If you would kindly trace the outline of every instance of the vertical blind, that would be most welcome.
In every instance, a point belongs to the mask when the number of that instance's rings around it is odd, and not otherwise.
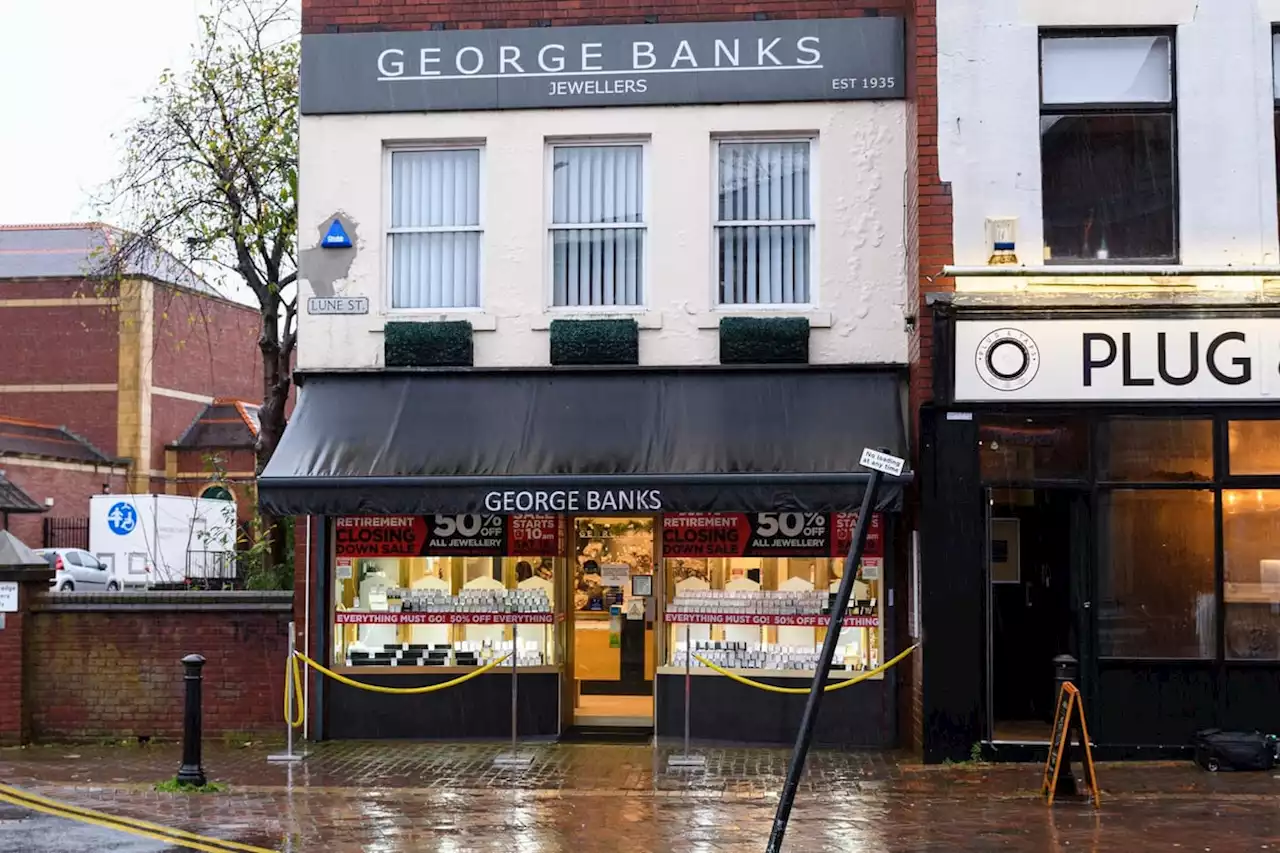
[[[480,256],[481,237],[479,176],[480,154],[478,149],[392,152],[392,202],[390,241],[393,308],[450,308],[479,306]]]
[[[810,255],[813,227],[810,191],[810,143],[806,141],[783,142],[721,143],[718,147],[718,188],[717,230],[720,299],[723,304],[773,304],[810,302]]]
[[[644,268],[643,151],[640,145],[620,146],[558,146],[553,148],[551,237],[553,261],[553,305],[560,306],[642,305]]]

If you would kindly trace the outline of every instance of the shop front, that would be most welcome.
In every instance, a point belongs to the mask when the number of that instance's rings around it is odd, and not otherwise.
[[[828,621],[830,592],[839,581],[868,478],[856,463],[865,446],[905,451],[900,373],[893,369],[776,369],[772,370],[513,371],[460,374],[318,374],[304,377],[299,408],[259,488],[264,505],[277,513],[312,515],[324,543],[309,569],[311,653],[341,673],[371,684],[402,687],[442,683],[502,661],[459,686],[425,695],[390,696],[332,683],[312,683],[313,732],[321,738],[497,738],[511,735],[512,677],[517,685],[517,732],[521,738],[553,738],[574,730],[625,729],[683,736],[687,693],[692,738],[783,743],[793,740],[805,697],[756,691],[715,673],[704,660],[772,685],[807,686]],[[830,677],[840,679],[872,669],[895,653],[892,591],[903,483],[901,479],[882,485]],[[877,677],[829,695],[817,736],[824,743],[887,747],[896,744],[895,679]]]
[[[1272,306],[1211,301],[1153,306],[1150,299],[1097,307],[1084,301],[1035,308],[999,304],[1001,296],[957,296],[934,305],[935,399],[921,414],[921,519],[924,741],[927,760],[966,758],[977,743],[999,758],[1043,757],[1054,710],[1054,658],[1075,657],[1096,756],[1123,757],[1181,753],[1199,728],[1271,730],[1280,687],[1280,314]]]

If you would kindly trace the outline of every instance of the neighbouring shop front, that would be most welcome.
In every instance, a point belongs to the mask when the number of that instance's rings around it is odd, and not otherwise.
[[[311,514],[323,531],[324,544],[310,570],[312,655],[344,674],[387,687],[438,684],[512,654],[518,683],[518,726],[521,737],[556,737],[576,728],[653,729],[660,738],[683,735],[688,652],[692,737],[747,742],[788,742],[794,738],[805,697],[761,692],[715,674],[698,657],[772,685],[806,686],[826,631],[829,592],[840,580],[868,477],[857,461],[865,446],[905,453],[901,373],[895,369],[758,369],[502,371],[459,374],[305,375],[299,408],[259,488],[264,506],[281,514]],[[455,688],[423,695],[389,697],[330,682],[313,684],[314,730],[320,738],[428,738],[507,737],[510,733],[512,659]],[[891,593],[901,541],[898,518],[905,479],[883,484],[838,646],[833,679],[866,672],[897,653]],[[832,745],[893,746],[897,739],[894,675],[876,677],[828,695],[817,738]]]
[[[1280,315],[1272,305],[1202,301],[1176,308],[1120,299],[1102,310],[1083,301],[1033,309],[1000,304],[1000,296],[957,296],[934,305],[935,401],[921,412],[921,519],[924,740],[927,760],[964,759],[978,743],[1000,757],[1042,757],[1054,712],[1054,657],[1067,654],[1079,660],[1079,679],[1097,755],[1117,757],[1166,754],[1187,748],[1196,730],[1208,727],[1273,731],[1280,686]]]

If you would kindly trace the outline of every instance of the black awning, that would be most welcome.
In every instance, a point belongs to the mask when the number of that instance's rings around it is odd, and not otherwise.
[[[906,455],[900,375],[894,370],[804,368],[781,370],[522,371],[419,374],[317,374],[304,378],[298,407],[257,487],[263,508],[277,514],[399,514],[558,511],[832,511],[858,508],[869,475],[857,462],[867,446]],[[880,509],[900,507],[903,478],[881,488]]]

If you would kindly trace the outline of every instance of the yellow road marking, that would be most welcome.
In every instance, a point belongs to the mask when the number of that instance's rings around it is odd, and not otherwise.
[[[63,803],[9,786],[0,784],[0,802],[46,814],[132,834],[209,853],[227,853],[232,850],[244,853],[277,853],[268,849],[201,835],[136,819],[116,816]]]

